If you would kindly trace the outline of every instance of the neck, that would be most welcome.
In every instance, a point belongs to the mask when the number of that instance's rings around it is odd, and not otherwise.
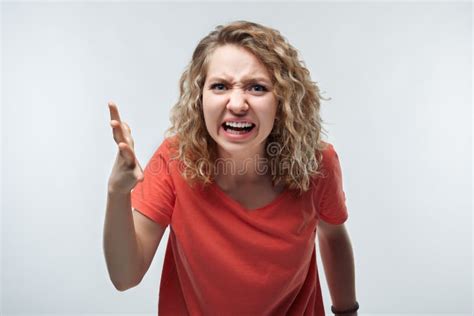
[[[248,184],[256,184],[268,181],[271,183],[271,172],[267,158],[261,152],[250,155],[244,153],[235,155],[235,154],[224,153],[220,152],[218,158],[215,163],[215,180],[224,187],[233,187]]]

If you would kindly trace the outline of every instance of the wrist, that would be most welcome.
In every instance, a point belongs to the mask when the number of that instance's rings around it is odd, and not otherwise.
[[[337,309],[333,306],[331,306],[331,312],[338,316],[356,316],[357,314],[357,310],[359,309],[359,305],[357,301],[356,301],[353,306],[353,307],[347,309],[341,310],[343,309]]]
[[[131,191],[125,191],[115,188],[111,186],[109,186],[107,192],[109,196],[125,197],[126,196],[131,194]]]

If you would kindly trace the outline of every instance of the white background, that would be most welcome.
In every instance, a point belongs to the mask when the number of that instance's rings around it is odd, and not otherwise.
[[[178,80],[199,40],[217,25],[240,19],[254,21],[277,29],[298,49],[314,80],[331,100],[322,104],[322,115],[341,162],[349,215],[347,223],[355,254],[357,298],[360,303],[359,315],[389,313],[471,313],[472,251],[472,7],[471,3],[269,3],[141,3],[2,3],[2,12],[2,111],[1,115],[2,165],[2,279],[2,314],[29,313],[89,314],[106,313],[156,313],[161,270],[169,229],[165,234],[151,267],[140,286],[124,292],[117,292],[108,277],[102,246],[107,182],[117,150],[110,128],[107,101],[116,100],[123,119],[132,127],[138,157],[143,167],[162,140],[169,123],[169,110],[178,98]],[[319,255],[318,263],[326,312],[330,314],[330,298]]]

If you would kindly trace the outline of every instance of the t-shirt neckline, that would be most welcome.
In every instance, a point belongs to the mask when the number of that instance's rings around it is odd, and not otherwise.
[[[263,210],[274,207],[276,205],[290,193],[290,189],[286,188],[275,197],[274,199],[263,206],[254,209],[250,209],[245,207],[241,204],[235,200],[219,187],[219,185],[214,181],[209,185],[220,197],[236,207],[241,210],[248,214],[251,214],[256,212],[258,213]]]

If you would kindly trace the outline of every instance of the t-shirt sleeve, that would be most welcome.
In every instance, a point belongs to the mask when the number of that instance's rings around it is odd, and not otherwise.
[[[317,216],[324,221],[336,225],[344,223],[347,220],[348,216],[345,193],[343,189],[343,184],[342,173],[338,155],[334,148],[330,143],[323,152],[322,168],[321,171],[323,174],[321,178],[319,175],[315,183],[315,188],[313,192],[313,197],[317,211]]]
[[[154,153],[146,166],[144,170],[144,180],[138,183],[131,192],[131,201],[132,207],[152,220],[166,227],[170,224],[175,201],[175,190],[171,173],[171,167],[169,163],[169,153],[166,139]]]

